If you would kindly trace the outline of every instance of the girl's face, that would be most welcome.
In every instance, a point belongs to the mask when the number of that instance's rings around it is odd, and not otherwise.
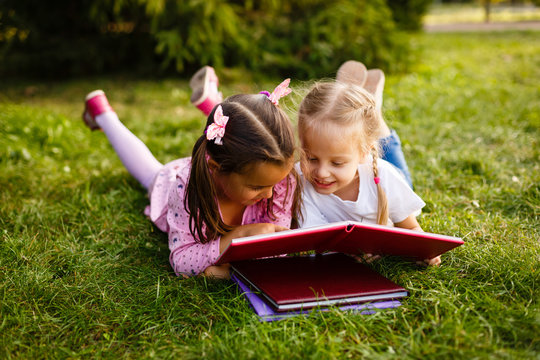
[[[358,194],[358,176],[357,171],[359,162],[364,161],[364,157],[360,155],[359,146],[347,138],[351,138],[345,134],[340,136],[338,131],[329,131],[325,133],[318,133],[315,135],[309,133],[305,133],[302,140],[303,151],[307,154],[302,167],[307,178],[313,186],[316,192],[327,195],[334,194],[344,200],[356,201]]]
[[[247,206],[252,205],[263,199],[272,197],[273,187],[287,176],[292,169],[293,163],[292,160],[284,166],[271,163],[259,162],[249,166],[242,174],[238,173],[233,173],[223,174],[218,172],[215,178],[217,184],[222,193],[218,195],[221,199],[232,201]]]

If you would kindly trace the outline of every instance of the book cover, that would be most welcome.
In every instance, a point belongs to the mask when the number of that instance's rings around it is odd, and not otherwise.
[[[330,308],[314,308],[307,310],[280,312],[274,311],[271,306],[264,301],[259,295],[251,290],[248,285],[231,273],[231,278],[238,286],[242,292],[261,322],[267,322],[280,320],[300,315],[306,315],[320,311],[329,311]],[[397,300],[391,300],[389,301],[382,301],[370,303],[365,303],[348,305],[337,307],[341,311],[347,311],[359,314],[366,315],[373,314],[377,310],[401,306],[401,302]]]
[[[321,306],[325,307],[333,305],[348,305],[360,303],[399,299],[408,295],[406,290],[373,270],[369,267],[342,253],[329,253],[318,255],[282,257],[240,261],[231,263],[233,274],[254,289],[260,292],[262,297],[278,312],[293,310],[303,310]]]
[[[460,238],[425,232],[419,232],[400,228],[346,221],[333,223],[309,228],[298,229],[234,239],[218,258],[216,265],[236,261],[309,251],[313,250],[317,252],[336,251],[352,254],[368,253],[382,255],[394,255],[421,260],[438,256],[464,243]]]

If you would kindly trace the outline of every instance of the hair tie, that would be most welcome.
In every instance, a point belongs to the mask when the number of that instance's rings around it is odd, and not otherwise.
[[[292,89],[288,88],[288,86],[290,82],[290,78],[286,78],[282,83],[277,86],[271,94],[267,91],[261,91],[260,94],[263,94],[267,96],[271,102],[275,105],[279,105],[279,99],[286,96],[292,92]]]
[[[225,128],[229,118],[228,116],[223,115],[223,108],[219,104],[214,113],[214,122],[207,127],[206,131],[206,136],[207,140],[214,140],[214,143],[218,145],[222,145],[222,139],[225,134]]]
[[[377,184],[378,185],[380,181],[380,178],[378,177],[374,177],[374,181],[376,185]]]

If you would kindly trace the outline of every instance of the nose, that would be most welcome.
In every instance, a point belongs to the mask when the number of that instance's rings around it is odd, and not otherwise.
[[[326,166],[322,165],[318,165],[315,170],[314,168],[314,173],[317,178],[324,178],[329,176],[330,174]]]
[[[273,192],[273,187],[266,188],[268,189],[263,190],[261,194],[262,198],[266,198],[267,199],[271,197]]]

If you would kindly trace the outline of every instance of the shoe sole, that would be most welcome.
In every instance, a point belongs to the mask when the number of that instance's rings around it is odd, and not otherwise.
[[[205,94],[206,89],[205,84],[209,81],[208,79],[211,75],[214,70],[209,66],[205,66],[200,69],[194,74],[190,80],[189,84],[193,92],[189,100],[195,105],[200,104],[205,98],[206,92]]]
[[[85,100],[85,109],[82,116],[84,122],[92,131],[101,129],[97,123],[94,117],[98,114],[92,115],[89,109],[88,104],[95,98],[99,96],[103,96],[105,100],[106,105],[103,112],[108,111],[114,111],[108,102],[108,100],[103,90],[94,90],[86,95]],[[105,104],[101,104],[102,107]]]
[[[353,84],[363,87],[367,79],[368,70],[364,64],[360,62],[352,60],[349,60],[341,65],[337,72],[336,76],[336,80],[341,82]]]
[[[205,66],[200,69],[192,76],[190,80],[189,85],[193,91],[198,85],[199,87],[200,82],[204,80],[206,76],[206,73],[210,67],[211,66]]]
[[[370,69],[367,73],[367,79],[364,85],[364,87],[367,91],[373,95],[376,95],[377,92],[381,91],[384,86],[385,78],[383,71],[379,69]]]
[[[102,90],[95,90],[91,92],[85,97],[85,102],[91,99],[96,96],[101,95],[105,95],[104,91]]]

